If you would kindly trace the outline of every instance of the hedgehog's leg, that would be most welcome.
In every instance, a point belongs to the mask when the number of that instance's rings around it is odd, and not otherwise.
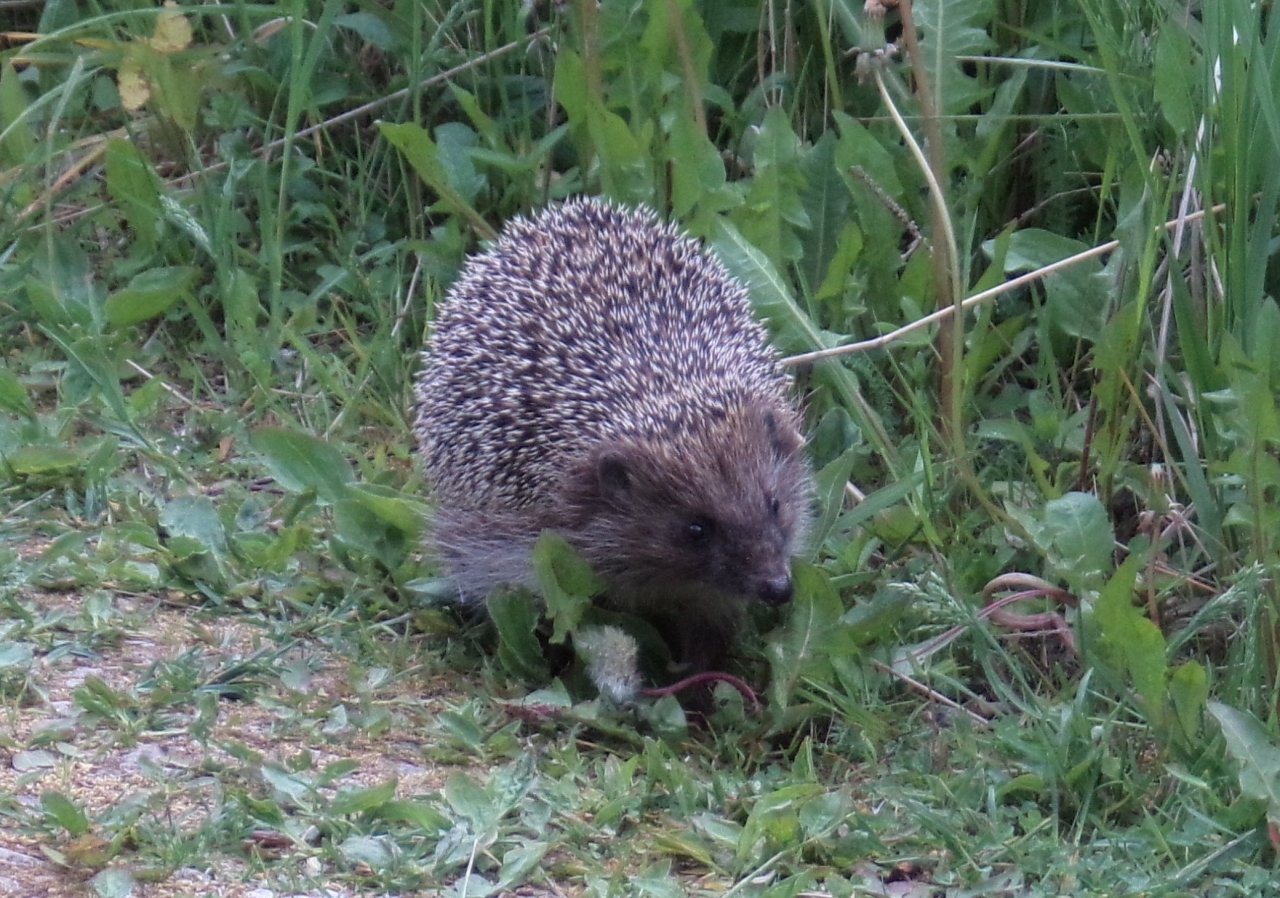
[[[716,709],[713,694],[715,683],[727,679],[743,693],[746,700],[754,706],[758,703],[754,694],[746,684],[723,671],[738,628],[737,615],[700,615],[687,613],[682,615],[668,615],[650,619],[669,647],[678,666],[672,673],[677,677],[677,683],[644,691],[651,696],[677,694],[681,705],[695,720],[704,719]]]
[[[644,614],[656,628],[670,650],[674,661],[679,665],[677,671],[681,676],[719,670],[725,665],[739,625],[738,615],[725,613],[699,613],[686,606],[680,611]]]
[[[737,627],[736,621],[716,616],[701,618],[692,616],[682,621],[677,641],[672,646],[680,662],[692,673],[722,669],[727,661],[729,650],[733,643]]]

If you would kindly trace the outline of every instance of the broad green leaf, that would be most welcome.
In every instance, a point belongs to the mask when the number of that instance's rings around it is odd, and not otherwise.
[[[1177,134],[1191,134],[1196,128],[1197,120],[1195,91],[1193,80],[1200,76],[1194,63],[1194,52],[1189,34],[1184,27],[1168,26],[1159,29],[1156,39],[1153,76],[1155,98],[1165,119]]]
[[[654,852],[677,859],[687,860],[706,868],[713,869],[717,866],[714,857],[706,843],[694,833],[680,829],[661,829],[654,834],[654,841],[651,847]]]
[[[59,762],[59,758],[51,752],[41,749],[35,750],[21,750],[13,753],[11,763],[13,769],[19,773],[27,773],[37,770],[55,768]]]
[[[48,818],[61,827],[72,837],[81,836],[89,832],[89,820],[82,808],[60,792],[54,791],[42,792],[40,800],[41,807]]]
[[[592,102],[588,107],[589,131],[601,161],[601,178],[606,194],[628,203],[651,203],[654,194],[651,152],[648,146],[650,133],[634,134],[626,120],[617,114]]]
[[[384,138],[402,153],[425,183],[437,193],[444,207],[467,218],[483,236],[491,236],[492,230],[484,219],[467,200],[451,176],[451,166],[446,164],[439,147],[424,128],[412,122],[398,123],[379,122],[378,127]]]
[[[793,565],[795,599],[791,606],[782,632],[770,642],[767,652],[770,662],[770,680],[769,687],[770,705],[776,709],[785,709],[797,684],[802,677],[813,674],[824,662],[839,630],[838,622],[843,610],[839,597],[825,573],[809,563],[797,560]]]
[[[363,865],[376,872],[384,871],[393,867],[401,853],[398,845],[387,836],[350,836],[336,846],[339,853],[348,862],[354,865]]]
[[[856,229],[856,236],[844,240],[856,240],[856,248],[842,247],[840,252],[850,256],[855,252],[859,262],[859,275],[869,276],[872,287],[880,280],[886,289],[891,283],[899,293],[897,270],[900,264],[901,240],[906,228],[884,201],[884,197],[898,198],[910,196],[897,173],[897,159],[864,124],[848,115],[835,113],[836,127],[841,131],[835,150],[835,167],[844,180],[851,199],[850,226]],[[832,259],[832,268],[819,291],[820,298],[835,292],[844,294],[845,271],[836,283],[832,283],[840,255]]]
[[[1176,722],[1179,728],[1179,737],[1188,746],[1194,746],[1200,733],[1203,716],[1209,695],[1208,675],[1204,666],[1197,661],[1187,661],[1174,668],[1169,677],[1168,688]]]
[[[474,202],[487,186],[486,178],[476,168],[472,156],[477,143],[477,134],[472,128],[462,122],[446,122],[435,128],[435,136],[439,152],[439,161],[451,184],[468,203]]]
[[[738,863],[744,865],[782,847],[796,845],[802,841],[802,828],[800,822],[800,812],[803,805],[824,793],[825,787],[817,783],[799,783],[782,787],[760,797],[753,805],[744,826],[737,850]]]
[[[326,764],[323,768],[315,783],[317,788],[324,787],[346,777],[360,769],[361,763],[353,758],[343,758]]]
[[[83,460],[77,452],[63,446],[26,446],[4,456],[4,461],[14,473],[23,476],[44,476],[75,471],[79,469]]]
[[[147,250],[155,246],[164,217],[158,179],[150,164],[130,141],[117,139],[109,142],[106,151],[106,184],[108,192],[124,211],[127,220],[134,233]]]
[[[243,268],[235,268],[231,273],[221,297],[224,314],[229,325],[233,322],[240,327],[248,329],[254,328],[261,313],[261,304],[253,276]]]
[[[1088,249],[1088,245],[1077,240],[1059,235],[1049,231],[1026,227],[1008,235],[1004,258],[1004,270],[1006,274],[1015,274],[1035,270],[1057,262]],[[983,250],[994,259],[997,249],[995,240],[983,243]],[[1096,270],[1098,263],[1094,262],[1092,267]]]
[[[161,315],[188,294],[195,281],[197,274],[196,269],[184,266],[176,266],[147,270],[134,277],[126,287],[109,295],[106,300],[104,310],[108,322],[117,327],[129,326]]]
[[[11,642],[6,644],[0,644],[0,670],[7,668],[25,668],[29,666],[34,657],[33,644],[26,642]]]
[[[1280,751],[1262,726],[1250,715],[1217,701],[1208,703],[1208,710],[1219,723],[1226,743],[1226,750],[1239,767],[1238,776],[1241,789],[1245,795],[1266,803],[1268,819],[1275,825],[1280,825]]]
[[[1166,701],[1166,679],[1168,671],[1165,640],[1158,627],[1144,616],[1140,608],[1133,603],[1133,591],[1138,570],[1145,561],[1142,557],[1135,554],[1126,559],[1102,590],[1093,610],[1093,620],[1096,626],[1100,652],[1113,669],[1127,676],[1142,702],[1142,709],[1150,722],[1159,729],[1167,722]]]
[[[818,519],[812,524],[810,545],[817,547],[822,546],[843,510],[846,499],[846,490],[854,465],[863,453],[860,446],[851,446],[825,466],[814,475],[815,492],[820,512]]]
[[[471,124],[484,138],[489,147],[498,147],[503,145],[504,138],[501,130],[495,121],[483,107],[474,94],[465,90],[456,83],[451,83],[449,87],[452,95],[455,100],[462,108]]]
[[[466,819],[477,829],[484,829],[497,822],[500,812],[492,784],[487,787],[482,786],[465,773],[453,773],[446,780],[443,791],[444,797],[456,815]]]
[[[745,238],[744,234],[725,219],[720,219],[713,246],[717,255],[729,270],[748,286],[753,304],[760,316],[769,321],[783,350],[789,352],[805,352],[818,348],[825,348],[836,342],[818,330],[810,316],[798,306],[790,285],[767,255]]]
[[[93,488],[98,488],[107,483],[109,478],[120,470],[123,463],[118,441],[110,436],[99,441],[96,446],[90,445],[80,448],[85,457],[83,466],[85,481]]]
[[[800,163],[803,152],[813,152],[804,148],[791,126],[788,115],[779,107],[772,107],[755,135],[752,157],[755,171],[743,206],[733,212],[732,218],[746,240],[758,249],[777,267],[798,261],[804,252],[801,233],[807,238],[811,223],[802,198],[807,185]]]
[[[799,809],[799,819],[807,839],[818,839],[829,833],[847,821],[853,809],[851,798],[847,792],[836,789],[827,791],[802,804]]]
[[[334,798],[329,810],[331,814],[344,816],[377,811],[395,796],[398,781],[393,778],[379,785],[358,789],[340,790]]]
[[[128,692],[115,689],[98,676],[88,676],[81,687],[73,691],[73,696],[77,704],[89,711],[108,714],[117,710],[128,710],[136,708],[138,702]]]
[[[198,69],[194,56],[187,55],[177,56],[157,53],[145,57],[143,63],[145,72],[155,89],[152,98],[154,108],[171,119],[182,131],[190,133],[194,128],[198,119],[200,98],[204,74]]]
[[[591,603],[591,599],[602,591],[602,586],[590,567],[563,537],[553,531],[544,531],[536,541],[532,555],[532,564],[540,591],[545,599],[547,612],[554,625],[551,641],[557,644],[563,643],[567,635],[575,629]]]
[[[866,644],[890,637],[893,628],[912,607],[913,596],[903,589],[881,588],[868,600],[859,602],[853,607],[844,612],[838,625],[847,632],[849,640],[856,645]]]
[[[692,214],[699,206],[703,212],[720,210],[729,206],[722,194],[727,181],[724,161],[717,148],[697,126],[695,120],[680,115],[672,125],[668,145],[671,174],[672,216],[693,228],[697,226],[689,221]],[[719,202],[707,202],[718,198]]]
[[[587,141],[586,152],[594,153],[599,158],[599,175],[605,194],[627,202],[646,202],[651,200],[653,193],[651,162],[652,155],[642,139],[633,134],[626,121],[616,113],[603,107],[600,99],[589,94],[586,68],[581,57],[565,47],[556,56],[555,93],[577,135]]]
[[[653,863],[643,869],[630,873],[627,878],[628,893],[645,898],[685,898],[692,893],[685,886],[680,876],[673,872],[670,861],[662,860]],[[770,898],[776,898],[766,892],[759,893]]]
[[[98,872],[89,881],[97,898],[127,898],[132,895],[137,882],[132,872],[127,869],[119,867],[109,867]]]
[[[388,487],[366,483],[352,483],[346,493],[346,498],[359,505],[384,524],[405,534],[408,538],[417,539],[422,534],[428,512],[427,504],[423,501]]]
[[[505,852],[502,857],[500,868],[500,876],[496,884],[500,894],[511,894],[511,890],[523,884],[532,872],[539,869],[544,858],[550,847],[549,843],[543,841],[527,840]]]
[[[422,801],[388,800],[370,809],[371,816],[392,822],[402,822],[418,828],[425,835],[434,836],[449,829],[451,825],[450,819],[433,806]]]
[[[94,392],[87,388],[92,385],[115,417],[120,428],[139,445],[151,447],[150,440],[133,425],[133,416],[125,399],[116,361],[108,356],[109,348],[101,338],[87,337],[76,340],[69,339],[61,328],[51,327],[45,329],[46,334],[59,346],[72,364],[73,369],[81,380],[79,387],[86,397]]]
[[[1073,265],[1044,278],[1047,318],[1055,329],[1074,338],[1098,340],[1101,322],[1107,311],[1107,293],[1101,278],[1102,264],[1095,259]],[[1089,247],[1077,240],[1034,228],[1025,228],[1003,237],[983,243],[983,250],[991,258],[1003,258],[1005,274],[1019,274],[1059,262]]]
[[[336,16],[334,26],[350,29],[368,43],[383,51],[391,51],[402,43],[379,17],[369,12],[355,12]]]
[[[95,277],[94,269],[84,248],[67,233],[55,232],[40,241],[41,248],[36,257],[36,270],[23,280],[27,298],[38,319],[47,326],[79,325],[88,334],[99,334],[102,321],[102,290]],[[78,333],[62,332],[63,336],[70,342],[79,337]]]
[[[540,683],[548,679],[549,673],[537,635],[539,613],[533,597],[525,591],[513,590],[498,590],[488,598],[487,608],[497,630],[499,639],[498,658],[506,669],[522,680]]]
[[[586,71],[581,58],[572,48],[565,47],[557,55],[556,66],[555,97],[564,109],[571,124],[582,130],[586,129],[588,97]]]
[[[719,219],[714,249],[729,270],[748,286],[755,309],[772,325],[776,340],[784,351],[804,352],[819,348],[826,348],[844,341],[843,337],[822,332],[815,325],[812,318],[797,305],[788,282],[762,252],[748,241],[726,219]],[[827,377],[865,435],[879,452],[896,476],[901,463],[895,442],[888,437],[877,413],[863,395],[855,377],[846,366],[838,363],[827,367],[819,366],[819,371]]]
[[[304,780],[301,775],[296,775],[273,763],[268,763],[261,767],[260,773],[264,781],[277,793],[276,800],[284,799],[295,804],[299,807],[306,808],[311,806],[314,790],[311,784]]]
[[[835,163],[838,141],[833,133],[827,132],[802,154],[799,164],[803,185],[802,200],[808,224],[804,231],[800,266],[804,282],[810,290],[832,277],[831,263],[839,251],[846,250],[845,242],[850,233],[858,235],[857,227],[850,229],[851,198]],[[846,278],[853,272],[847,266],[843,273]]]
[[[16,70],[7,58],[0,66],[0,161],[4,167],[12,169],[27,162],[31,157],[36,145],[36,139],[26,118],[29,113],[29,101]]]
[[[333,503],[334,519],[334,536],[352,550],[377,558],[387,568],[393,570],[399,567],[417,543],[416,534],[396,526],[378,515],[369,504],[354,498],[353,494],[361,485],[352,484],[348,489],[348,494]],[[384,506],[382,510],[391,510]]]
[[[924,482],[924,472],[917,470],[911,477],[891,483],[867,495],[852,508],[841,512],[838,521],[841,530],[847,530],[857,526],[864,526],[869,522],[877,535],[894,543],[904,542],[916,535],[926,535],[930,532],[928,522],[922,522],[907,503]]]
[[[204,549],[220,557],[225,556],[227,547],[225,531],[213,501],[205,496],[176,497],[166,504],[160,515],[160,524],[171,537],[177,536],[186,537],[195,541]]]
[[[814,295],[815,300],[834,300],[845,296],[852,280],[855,266],[862,254],[863,246],[863,233],[856,223],[851,221],[846,223],[828,263],[827,269],[817,286]]]
[[[295,492],[314,491],[324,502],[333,503],[347,495],[347,487],[354,479],[350,465],[337,449],[313,436],[298,431],[265,426],[253,432],[249,441],[275,479],[286,489]]]
[[[519,755],[512,764],[500,767],[493,772],[490,784],[498,812],[504,815],[520,807],[538,779],[538,762],[535,754],[527,752]]]
[[[669,73],[677,73],[681,79],[681,87],[673,89],[677,94],[689,97],[699,97],[704,94],[707,74],[715,49],[696,4],[690,0],[669,0],[649,6],[649,19],[640,42],[643,59],[654,67],[654,77],[661,77],[660,65]],[[696,83],[690,84],[683,80],[691,75]]]
[[[1100,577],[1111,569],[1114,546],[1114,535],[1110,520],[1100,500],[1091,493],[1072,492],[1045,504],[1041,536],[1048,551],[1065,576],[1069,576],[1077,587],[1100,581]]]
[[[0,367],[0,409],[28,420],[34,420],[35,413],[26,389],[18,379],[8,368]]]
[[[931,86],[937,98],[938,112],[944,115],[964,113],[989,98],[990,89],[964,67],[959,57],[984,56],[993,45],[988,30],[994,17],[994,0],[966,0],[960,3],[949,0],[912,0],[912,15],[921,34],[920,48]]]

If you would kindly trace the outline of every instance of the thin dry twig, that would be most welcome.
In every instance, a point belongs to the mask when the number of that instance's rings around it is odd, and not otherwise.
[[[1117,239],[1086,250],[1017,277],[967,298],[960,303],[941,309],[888,333],[866,340],[788,357],[782,361],[784,365],[792,366],[812,363],[821,360],[885,347],[915,332],[945,319],[954,314],[957,308],[963,310],[1040,280],[1049,275],[1091,259],[1110,253],[1119,247],[1121,241]],[[1163,223],[1160,227],[1166,230],[1180,223],[1199,220],[1210,214],[1218,214],[1227,207],[1225,202],[1206,210],[1200,210]]]
[[[913,690],[926,697],[932,701],[964,714],[976,725],[984,728],[990,726],[990,720],[963,706],[947,696],[932,689],[918,680],[876,659],[872,659],[872,665],[879,670],[897,679]]]

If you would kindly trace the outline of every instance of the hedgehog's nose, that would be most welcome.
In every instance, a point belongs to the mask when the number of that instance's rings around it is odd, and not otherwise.
[[[759,585],[757,596],[761,601],[770,606],[775,607],[783,605],[791,601],[793,594],[793,586],[790,576],[785,574],[777,577],[765,580]]]

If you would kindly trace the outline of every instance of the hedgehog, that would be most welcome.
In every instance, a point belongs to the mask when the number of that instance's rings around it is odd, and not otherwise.
[[[596,199],[576,199],[509,222],[491,249],[469,258],[441,306],[415,384],[415,435],[435,507],[429,542],[464,602],[479,603],[499,585],[535,587],[531,548],[544,529],[558,532],[592,567],[605,588],[597,603],[647,619],[665,639],[675,660],[688,672],[711,671],[723,663],[750,600],[779,607],[792,599],[791,563],[809,524],[812,484],[792,384],[750,307],[747,291],[702,245],[645,208],[632,209]]]

